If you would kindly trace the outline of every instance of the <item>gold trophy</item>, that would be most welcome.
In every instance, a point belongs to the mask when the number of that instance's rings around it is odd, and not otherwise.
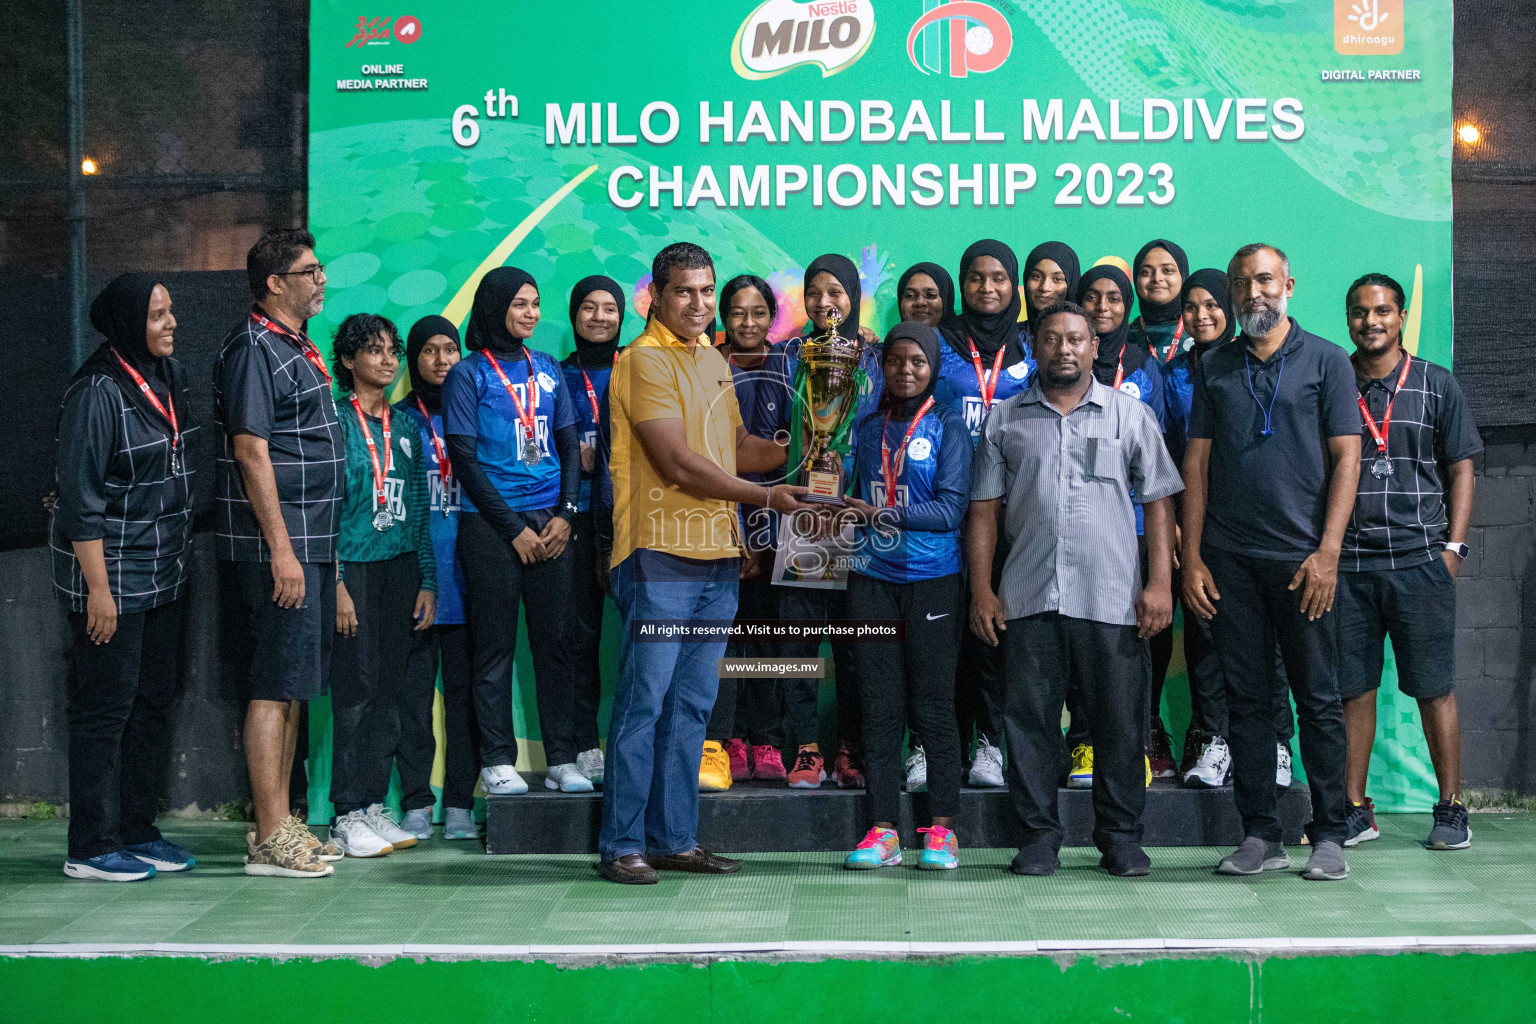
[[[835,309],[829,314],[827,330],[803,342],[800,358],[806,369],[804,387],[799,397],[803,410],[803,434],[810,437],[804,456],[806,494],[802,501],[843,507],[844,473],[842,458],[830,445],[846,421],[854,415],[857,404],[857,371],[860,367],[862,342],[856,337],[850,340],[836,332],[843,316]]]

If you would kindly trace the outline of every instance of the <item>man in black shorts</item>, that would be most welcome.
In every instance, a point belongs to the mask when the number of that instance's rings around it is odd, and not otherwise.
[[[1362,422],[1362,463],[1355,507],[1343,539],[1336,611],[1339,618],[1339,680],[1348,737],[1347,792],[1350,800],[1346,847],[1378,837],[1372,806],[1365,794],[1384,659],[1383,638],[1391,638],[1399,689],[1417,701],[1440,791],[1426,845],[1431,850],[1465,849],[1471,838],[1467,812],[1460,800],[1460,735],[1454,686],[1455,580],[1467,551],[1466,539],[1474,495],[1473,457],[1484,449],[1462,392],[1449,370],[1409,354],[1402,346],[1405,297],[1400,283],[1385,275],[1372,273],[1355,280],[1345,297]]]
[[[314,239],[306,230],[284,229],[269,232],[248,252],[247,268],[255,304],[249,316],[227,334],[214,372],[214,398],[221,439],[217,465],[217,541],[219,558],[232,563],[249,610],[254,646],[244,739],[256,818],[245,867],[246,874],[304,878],[328,876],[341,851],[316,839],[289,811],[289,791],[302,703],[324,693],[336,613],[336,544],[345,477],[344,447],[324,360],[304,332],[305,321],[321,312],[326,274],[313,253]]]

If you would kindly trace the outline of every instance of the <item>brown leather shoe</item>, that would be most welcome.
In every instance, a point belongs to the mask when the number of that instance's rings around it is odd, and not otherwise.
[[[743,862],[714,854],[701,847],[697,847],[685,853],[665,856],[654,856],[649,859],[650,866],[658,871],[668,870],[698,873],[725,874],[736,872],[742,867]]]
[[[601,877],[614,883],[637,885],[658,884],[659,876],[640,854],[631,854],[609,861],[600,861],[595,868]]]

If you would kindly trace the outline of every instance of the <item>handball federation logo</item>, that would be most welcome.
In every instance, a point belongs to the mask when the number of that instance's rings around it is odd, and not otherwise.
[[[850,67],[866,52],[875,33],[875,18],[871,0],[823,0],[804,3],[793,0],[767,0],[744,19],[732,43],[732,66],[742,78],[764,80],[805,64],[819,65],[824,78]]]
[[[914,66],[925,74],[944,72],[946,50],[949,76],[964,79],[968,74],[994,71],[1006,61],[1011,52],[1013,38],[1010,24],[1001,13],[989,5],[971,0],[957,0],[940,4],[925,12],[912,26],[907,39],[908,56]],[[946,22],[948,29],[947,46],[943,38]],[[919,41],[922,54],[919,58]]]

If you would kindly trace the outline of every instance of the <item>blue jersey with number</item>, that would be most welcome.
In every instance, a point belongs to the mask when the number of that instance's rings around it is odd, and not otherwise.
[[[574,408],[580,441],[595,450],[598,445],[599,423],[602,405],[612,370],[612,364],[599,368],[581,367],[573,353],[561,362],[566,387]],[[578,510],[585,512],[592,509],[592,491],[597,471],[582,471],[580,480],[578,498]],[[592,391],[590,396],[587,390],[589,381]]]
[[[770,343],[761,364],[751,367],[738,366],[727,349],[723,349],[731,368],[734,389],[744,427],[749,435],[770,439],[784,431],[786,411],[793,408],[784,345]],[[741,502],[739,509],[747,546],[754,551],[771,549],[776,543],[776,515],[754,504]],[[742,478],[768,486],[785,480],[783,468],[765,473],[742,472]]]
[[[447,434],[476,437],[478,461],[494,487],[513,511],[529,511],[549,508],[558,503],[562,471],[553,444],[553,432],[576,424],[577,419],[559,363],[547,354],[525,348],[526,357],[497,355],[496,359],[526,411],[532,406],[536,439],[541,456],[537,464],[530,465],[521,458],[525,442],[524,429],[511,394],[483,354],[477,351],[453,366],[443,387],[442,416]],[[536,384],[533,397],[528,394],[529,357],[532,361]],[[476,511],[467,495],[462,496],[462,509]]]
[[[420,447],[426,458],[429,505],[429,529],[437,566],[437,611],[435,623],[445,625],[465,623],[462,574],[457,557],[456,543],[461,497],[460,484],[451,472],[446,487],[443,481],[436,447],[433,442],[433,431],[446,450],[441,413],[432,414],[429,421],[423,417],[413,397],[409,396],[392,407],[418,427]]]
[[[886,510],[887,493],[882,463],[882,433],[894,465],[902,446],[911,420],[886,422],[884,412],[874,412],[860,421],[853,494],[881,510],[880,517],[896,528],[893,534],[882,533],[876,526],[858,528],[853,568],[862,574],[893,583],[905,583],[933,579],[961,571],[960,528],[968,502],[972,453],[969,432],[959,412],[947,405],[935,404],[918,423],[896,474],[895,506]]]
[[[981,387],[974,364],[968,353],[962,357],[946,339],[940,350],[939,383],[935,392],[936,400],[960,413],[967,428],[973,449],[979,441],[985,418],[991,407],[1005,399],[1028,389],[1034,378],[1035,362],[1021,324],[1020,339],[1025,357],[1000,369],[990,405],[984,408]],[[982,358],[982,371],[991,383],[993,359]]]

